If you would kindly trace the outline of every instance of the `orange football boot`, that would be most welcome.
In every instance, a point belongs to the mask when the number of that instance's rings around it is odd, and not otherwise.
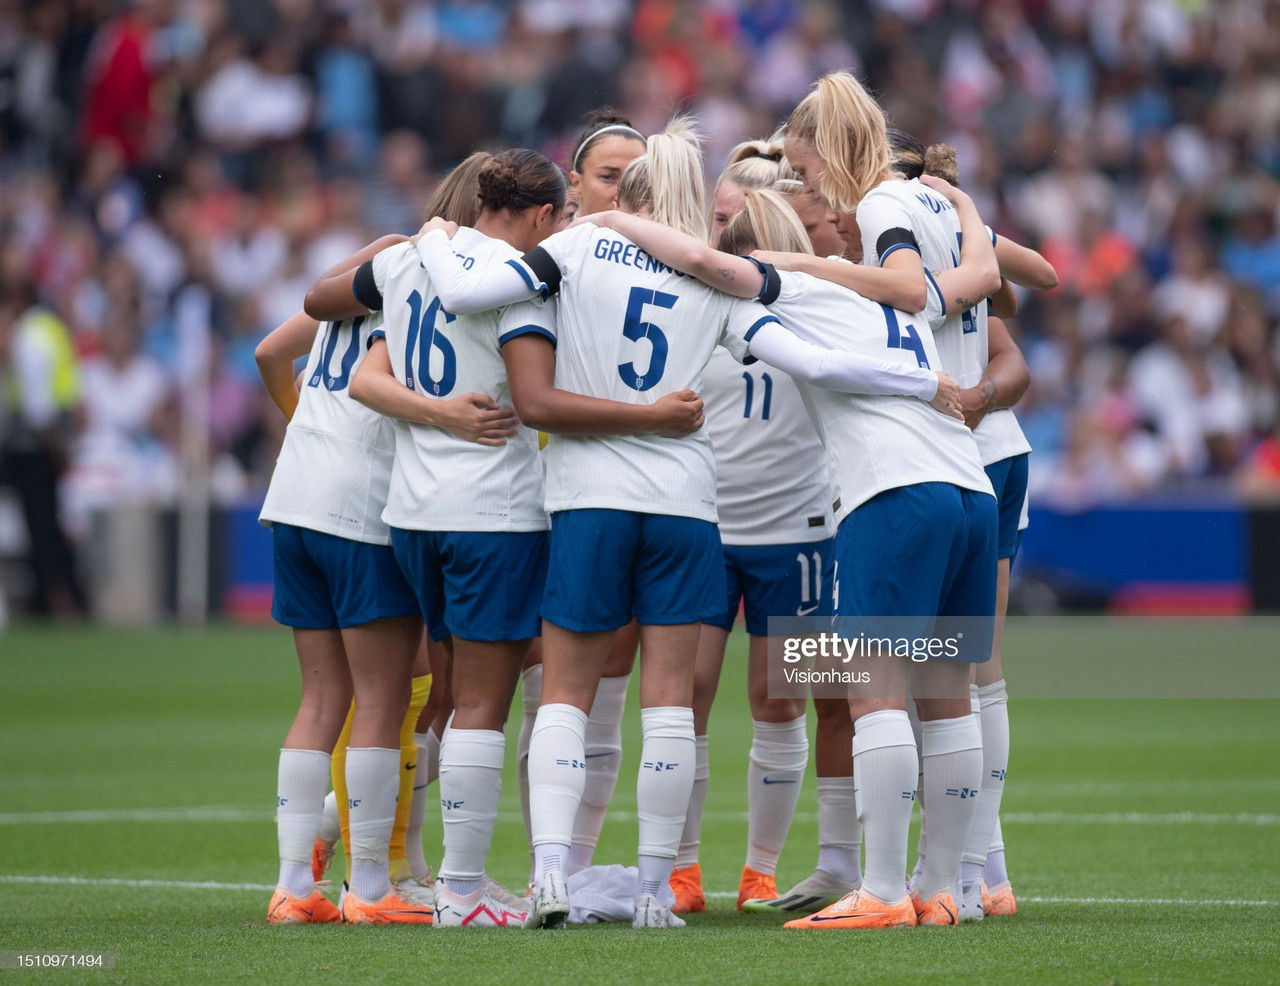
[[[313,846],[311,865],[313,879],[317,882],[323,879],[334,854],[336,843],[328,844],[321,838],[317,838]]]
[[[911,893],[910,900],[916,914],[918,926],[955,926],[958,922],[958,909],[952,893],[941,889],[928,899],[922,900],[918,893]]]
[[[745,902],[752,899],[772,899],[778,897],[775,875],[761,873],[748,866],[744,866],[740,878],[739,890],[737,902],[737,909],[741,911]]]
[[[671,909],[674,914],[697,913],[706,911],[706,900],[702,885],[702,876],[699,862],[688,867],[673,870],[669,879],[669,883],[675,895],[675,904]]]
[[[1017,913],[1017,902],[1009,881],[1006,880],[993,888],[988,888],[984,883],[982,889],[982,902],[984,916],[1010,916]]]
[[[354,924],[433,924],[434,908],[400,897],[394,890],[377,902],[367,902],[359,898],[348,890],[343,897],[341,913],[343,922]]]
[[[786,923],[783,928],[792,929],[838,930],[847,929],[873,929],[915,926],[917,922],[915,909],[905,895],[898,902],[884,902],[863,888],[859,888],[833,904],[816,913]]]
[[[282,889],[277,889],[270,902],[266,921],[270,924],[332,923],[341,921],[341,914],[336,906],[318,890],[313,891],[311,895],[305,898],[298,897]]]

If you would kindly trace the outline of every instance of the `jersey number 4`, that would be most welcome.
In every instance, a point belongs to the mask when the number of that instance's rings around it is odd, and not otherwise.
[[[405,384],[411,390],[416,390],[415,382],[431,396],[443,397],[451,393],[456,381],[456,355],[451,343],[437,328],[437,317],[443,313],[446,324],[455,321],[456,316],[443,309],[438,297],[433,299],[423,312],[423,297],[415,289],[407,299],[410,315],[405,352]]]
[[[929,369],[929,365],[922,341],[914,325],[909,322],[900,324],[895,310],[881,303],[887,322],[888,335],[887,348],[907,350],[915,355],[919,367]]]
[[[361,328],[365,320],[365,316],[359,316],[348,322],[331,322],[327,324],[325,336],[321,351],[321,359],[306,384],[314,388],[322,385],[331,392],[339,392],[345,390],[349,384],[351,372],[360,352],[361,342]],[[344,331],[350,331],[350,336],[342,356],[338,373],[332,372],[332,363],[340,338]]]
[[[618,371],[621,379],[625,385],[641,392],[649,390],[660,381],[664,372],[668,353],[668,342],[664,333],[657,325],[643,320],[643,309],[647,305],[671,310],[679,299],[676,295],[640,287],[633,287],[630,292],[623,329],[623,334],[626,339],[636,342],[647,339],[650,347],[647,368],[642,372],[638,369],[634,360],[619,364]]]

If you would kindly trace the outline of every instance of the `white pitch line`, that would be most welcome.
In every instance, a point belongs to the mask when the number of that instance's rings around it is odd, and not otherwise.
[[[0,826],[124,823],[270,823],[274,817],[270,810],[231,806],[192,806],[127,809],[102,809],[0,813]],[[1252,827],[1269,827],[1280,825],[1280,815],[1272,813],[1204,813],[1184,812],[1162,813],[1125,812],[1097,813],[1042,812],[1006,812],[1001,815],[1001,823],[1017,825],[1220,825]],[[703,820],[715,822],[746,822],[749,816],[744,812],[706,812]],[[608,812],[608,821],[627,823],[636,821],[636,812],[617,810]],[[799,812],[794,817],[794,822],[811,823],[818,821],[816,813]],[[523,821],[518,813],[502,812],[497,820],[506,823]]]
[[[176,881],[151,879],[98,878],[40,875],[0,875],[0,884],[50,885],[55,886],[69,885],[190,890],[223,890],[261,893],[273,891],[276,886],[269,884],[205,881]],[[1051,896],[1046,897],[1024,896],[1018,899],[1026,903],[1049,904],[1118,905],[1208,906],[1271,907],[1280,906],[1280,901],[1265,900],[1165,898],[1073,897]],[[736,891],[712,892],[705,893],[709,899],[734,899],[737,895]]]

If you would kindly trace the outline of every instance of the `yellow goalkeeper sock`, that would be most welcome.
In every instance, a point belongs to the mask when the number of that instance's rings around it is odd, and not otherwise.
[[[331,767],[332,780],[337,808],[346,870],[345,879],[349,885],[351,870],[351,850],[349,826],[349,805],[346,781],[346,759],[354,715],[354,701],[350,708],[345,722],[332,754]]]
[[[406,833],[411,812],[418,748],[415,738],[416,724],[430,694],[432,674],[413,677],[410,703],[400,733],[401,767],[394,825],[389,846],[390,877],[393,882],[403,882],[413,875],[406,853]]]

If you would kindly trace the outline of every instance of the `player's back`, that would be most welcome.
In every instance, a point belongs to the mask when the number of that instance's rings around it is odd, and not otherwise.
[[[916,398],[844,394],[803,385],[800,389],[826,447],[835,472],[840,496],[837,522],[857,506],[884,490],[926,482],[946,482],[970,489],[991,493],[971,431],[958,419],[946,416]],[[780,273],[781,291],[769,307],[791,332],[817,345],[922,367],[937,368],[938,356],[932,331],[922,315],[913,315],[870,301],[835,284],[802,273]]]
[[[521,425],[504,446],[481,446],[435,427],[396,421],[397,450],[385,517],[390,525],[408,529],[522,531],[546,529],[547,524],[542,505],[541,472],[536,432]],[[455,316],[443,308],[412,244],[404,243],[383,250],[373,261],[374,280],[382,294],[384,335],[394,376],[402,385],[432,400],[447,400],[471,392],[487,395],[503,406],[511,406],[510,389],[501,347],[505,319],[516,314],[507,309]],[[520,255],[510,244],[464,227],[451,242],[464,264],[497,265]]]
[[[701,390],[703,370],[717,344],[724,343],[738,359],[743,359],[752,322],[770,316],[761,306],[729,297],[658,262],[618,232],[584,224],[550,238],[541,245],[560,269],[556,387],[573,392],[633,404],[651,403],[677,390]],[[652,434],[587,438],[553,435],[547,447],[547,507],[549,511],[598,507],[716,519],[714,459],[709,436],[702,429],[682,439],[665,438]]]
[[[985,298],[971,308],[956,310],[955,299],[943,297],[932,274],[957,268],[962,241],[959,219],[951,202],[915,180],[908,181],[894,180],[882,183],[870,192],[859,207],[859,219],[891,215],[890,203],[910,218],[910,227],[916,238],[929,283],[929,298],[925,313],[933,329],[941,366],[962,387],[974,387],[981,378],[986,362],[987,330]],[[884,223],[870,220],[863,236],[864,261],[880,264],[886,255],[876,231]]]
[[[298,404],[286,433],[260,517],[265,522],[277,521],[366,542],[389,543],[389,532],[381,516],[387,500],[395,446],[393,423],[350,397],[349,383],[366,356],[369,339],[380,331],[382,317],[376,313],[339,322],[322,323],[307,360]]]

